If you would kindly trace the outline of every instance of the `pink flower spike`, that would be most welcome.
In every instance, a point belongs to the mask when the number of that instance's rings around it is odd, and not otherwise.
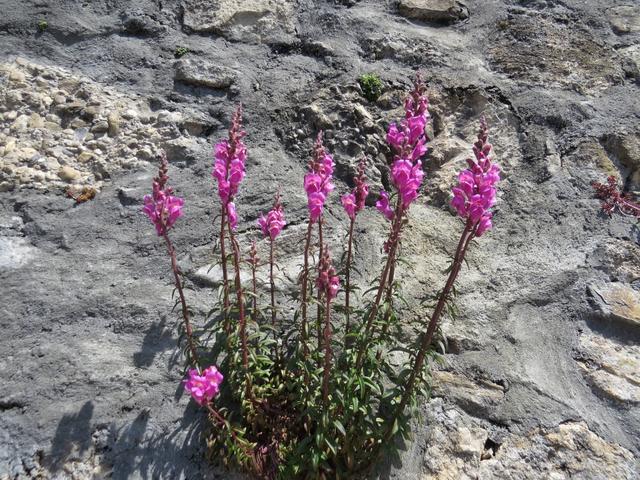
[[[473,147],[475,159],[467,158],[468,168],[458,174],[458,185],[452,188],[453,197],[450,204],[456,211],[459,216],[475,225],[475,235],[479,237],[492,228],[492,214],[490,210],[496,203],[496,184],[500,179],[500,169],[498,165],[492,163],[491,154],[492,147],[488,142],[488,128],[486,122],[482,117],[479,133]]]
[[[153,181],[153,191],[152,195],[145,195],[143,201],[144,205],[142,210],[148,217],[154,225],[158,236],[164,235],[170,230],[177,220],[183,213],[184,199],[171,195],[172,191],[171,187],[166,186],[168,179],[168,163],[166,157],[163,153],[158,175]]]
[[[304,187],[307,194],[308,202],[308,206],[311,223],[316,221],[322,216],[324,204],[330,192],[334,190],[335,186],[332,182],[332,175],[334,168],[334,162],[332,156],[326,152],[322,138],[322,132],[320,132],[317,137],[314,147],[313,156],[309,164],[309,171],[304,178]]]
[[[340,287],[340,282],[339,278],[336,274],[335,268],[332,266],[329,252],[325,245],[322,257],[321,256],[319,267],[319,275],[317,281],[317,285],[320,291],[321,291],[331,300],[336,297]]]
[[[273,241],[279,235],[286,224],[282,207],[280,203],[280,197],[278,192],[275,199],[273,208],[268,212],[267,216],[261,215],[258,221],[258,225],[261,229],[264,236],[269,238]]]
[[[356,201],[355,194],[351,193],[347,193],[341,197],[341,202],[349,218],[354,219],[356,215]]]
[[[223,206],[228,202],[233,200],[233,198],[238,192],[240,184],[246,175],[245,166],[247,155],[246,147],[241,139],[247,134],[242,129],[242,107],[239,106],[233,116],[228,138],[222,140],[215,145],[214,153],[215,159],[212,174],[218,185],[218,194],[222,202]]]

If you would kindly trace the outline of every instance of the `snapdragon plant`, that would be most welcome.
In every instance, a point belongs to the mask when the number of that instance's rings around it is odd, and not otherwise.
[[[186,303],[182,278],[169,232],[182,213],[184,202],[167,185],[167,161],[163,157],[158,176],[154,179],[153,194],[144,198],[144,209],[168,247],[182,321],[181,340],[188,368],[184,388],[209,415],[211,427],[206,439],[211,459],[262,479],[338,479],[361,478],[370,474],[384,454],[397,453],[400,438],[408,438],[410,421],[419,397],[429,395],[429,360],[437,357],[434,342],[442,316],[453,310],[454,285],[472,240],[490,230],[500,170],[493,162],[486,123],[483,118],[468,167],[459,174],[451,204],[464,225],[444,288],[439,292],[430,319],[420,326],[420,334],[412,345],[399,345],[397,334],[403,327],[397,306],[400,293],[397,268],[410,207],[418,197],[424,176],[422,161],[427,151],[426,125],[430,120],[425,86],[418,76],[404,106],[405,118],[389,126],[387,140],[393,154],[390,166],[391,192],[381,191],[375,207],[389,222],[382,271],[357,303],[353,294],[358,287],[351,276],[354,260],[354,229],[370,191],[366,176],[366,157],[360,160],[354,182],[355,188],[340,199],[349,223],[344,263],[337,265],[332,254],[339,246],[329,245],[323,235],[324,207],[333,190],[334,161],[319,132],[302,186],[307,196],[308,217],[303,252],[295,314],[289,319],[276,301],[277,286],[274,274],[278,239],[286,223],[280,191],[270,211],[260,216],[257,225],[269,247],[269,294],[262,295],[256,279],[261,265],[255,241],[246,249],[236,236],[237,216],[234,199],[244,178],[247,153],[241,107],[234,113],[228,137],[216,145],[213,172],[220,204],[217,246],[222,275],[217,301],[206,318],[196,323]],[[405,360],[399,365],[390,359],[393,352],[403,351]],[[251,273],[249,282],[240,274],[244,267]]]

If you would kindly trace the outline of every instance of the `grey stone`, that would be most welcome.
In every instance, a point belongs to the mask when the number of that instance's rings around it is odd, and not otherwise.
[[[226,67],[202,61],[184,59],[176,62],[175,67],[175,80],[188,84],[216,89],[224,89],[229,87],[235,82],[236,76],[234,72]]]
[[[295,2],[291,0],[214,0],[213,2],[204,0],[186,0],[183,4],[183,23],[186,28],[196,32],[214,32],[222,35],[231,40],[252,43],[289,43],[293,41],[295,32]]]
[[[469,11],[465,4],[456,0],[400,0],[398,6],[400,14],[408,18],[424,21],[440,23],[450,23],[468,18]]]
[[[636,5],[625,5],[616,7],[607,10],[607,15],[613,30],[619,34],[624,34],[640,32],[640,7]]]

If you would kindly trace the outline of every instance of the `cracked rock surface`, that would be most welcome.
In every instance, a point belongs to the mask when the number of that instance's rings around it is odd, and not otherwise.
[[[285,289],[295,282],[306,213],[302,178],[317,129],[325,130],[328,147],[335,155],[338,184],[329,206],[327,240],[339,252],[348,225],[337,198],[349,188],[359,154],[367,154],[369,176],[376,189],[389,185],[385,128],[401,114],[403,97],[417,69],[428,83],[433,121],[423,195],[413,208],[402,252],[414,268],[404,267],[405,318],[425,318],[430,311],[419,301],[441,288],[448,259],[461,227],[448,206],[450,187],[470,150],[481,114],[486,115],[497,160],[504,170],[493,232],[479,239],[458,282],[460,316],[442,323],[448,346],[444,365],[435,366],[433,394],[415,423],[415,435],[399,459],[388,459],[376,474],[379,479],[635,479],[640,477],[640,313],[640,236],[631,218],[601,216],[589,182],[614,174],[628,192],[640,194],[640,11],[633,1],[526,0],[341,0],[162,0],[0,0],[0,286],[0,479],[169,479],[234,478],[203,461],[204,416],[183,394],[174,315],[170,314],[172,283],[165,252],[140,208],[157,166],[155,156],[161,148],[169,154],[171,183],[187,203],[173,234],[197,319],[210,309],[219,272],[214,269],[212,218],[218,213],[210,174],[213,142],[224,136],[235,103],[244,104],[249,154],[247,174],[237,203],[243,244],[257,237],[256,218],[271,205],[274,190],[281,186],[289,226],[283,231],[280,254]],[[358,216],[359,272],[368,279],[377,274],[387,224],[372,207]],[[362,73],[376,73],[383,81],[383,93],[375,102],[364,99],[357,80]]]

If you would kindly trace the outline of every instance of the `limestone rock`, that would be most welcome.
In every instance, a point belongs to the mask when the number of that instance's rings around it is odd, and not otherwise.
[[[58,174],[63,181],[71,182],[80,178],[81,174],[79,171],[69,166],[64,166],[59,170]]]
[[[469,11],[465,4],[456,0],[401,0],[398,7],[400,14],[407,18],[430,22],[443,23],[450,23],[465,19],[469,17]]]
[[[551,429],[536,429],[522,437],[514,436],[506,440],[499,448],[493,458],[480,463],[479,478],[520,478],[524,479],[545,478],[561,479],[574,477],[585,478],[611,478],[632,480],[637,473],[634,456],[629,451],[613,443],[608,442],[590,430],[585,422],[568,422]],[[524,457],[535,463],[535,467],[528,462],[523,461]]]
[[[585,375],[592,386],[608,397],[623,403],[640,404],[640,346],[629,343],[625,343],[595,334],[583,334],[580,338],[581,356],[579,361]]]
[[[235,73],[226,67],[196,60],[184,59],[176,62],[175,67],[175,80],[188,84],[216,89],[224,89],[230,87],[235,81]]]
[[[640,191],[640,136],[632,134],[615,134],[608,136],[605,142],[605,147],[611,157],[617,160],[626,168],[629,173],[629,182],[628,189]]]
[[[120,130],[120,118],[117,112],[113,112],[108,115],[107,121],[108,125],[108,133],[111,138],[117,136]]]
[[[470,380],[464,376],[452,372],[440,371],[433,371],[433,395],[436,397],[443,397],[457,404],[467,412],[486,412],[500,403],[504,398],[504,387],[485,380],[477,383]]]
[[[27,240],[21,237],[6,237],[2,236],[0,239],[0,270],[7,269],[15,269],[23,266],[32,260],[35,256],[36,250]]]
[[[607,16],[615,33],[622,34],[640,32],[640,6],[624,5],[618,7],[610,8],[607,13]]]
[[[183,23],[186,28],[196,32],[211,32],[221,35],[230,40],[251,43],[290,43],[295,39],[295,21],[294,2],[289,0],[186,0],[183,4]]]
[[[535,15],[528,15],[526,11],[518,11],[499,24],[496,39],[489,48],[490,58],[494,66],[517,81],[533,81],[539,84],[556,85],[586,93],[600,90],[624,81],[624,70],[616,52],[609,46],[601,42],[600,38],[587,29],[579,25],[573,27],[569,36],[559,18]]]
[[[606,316],[613,319],[625,322],[634,326],[640,327],[640,294],[628,285],[621,283],[610,283],[593,284],[589,286],[589,291],[596,306],[601,313]]]

